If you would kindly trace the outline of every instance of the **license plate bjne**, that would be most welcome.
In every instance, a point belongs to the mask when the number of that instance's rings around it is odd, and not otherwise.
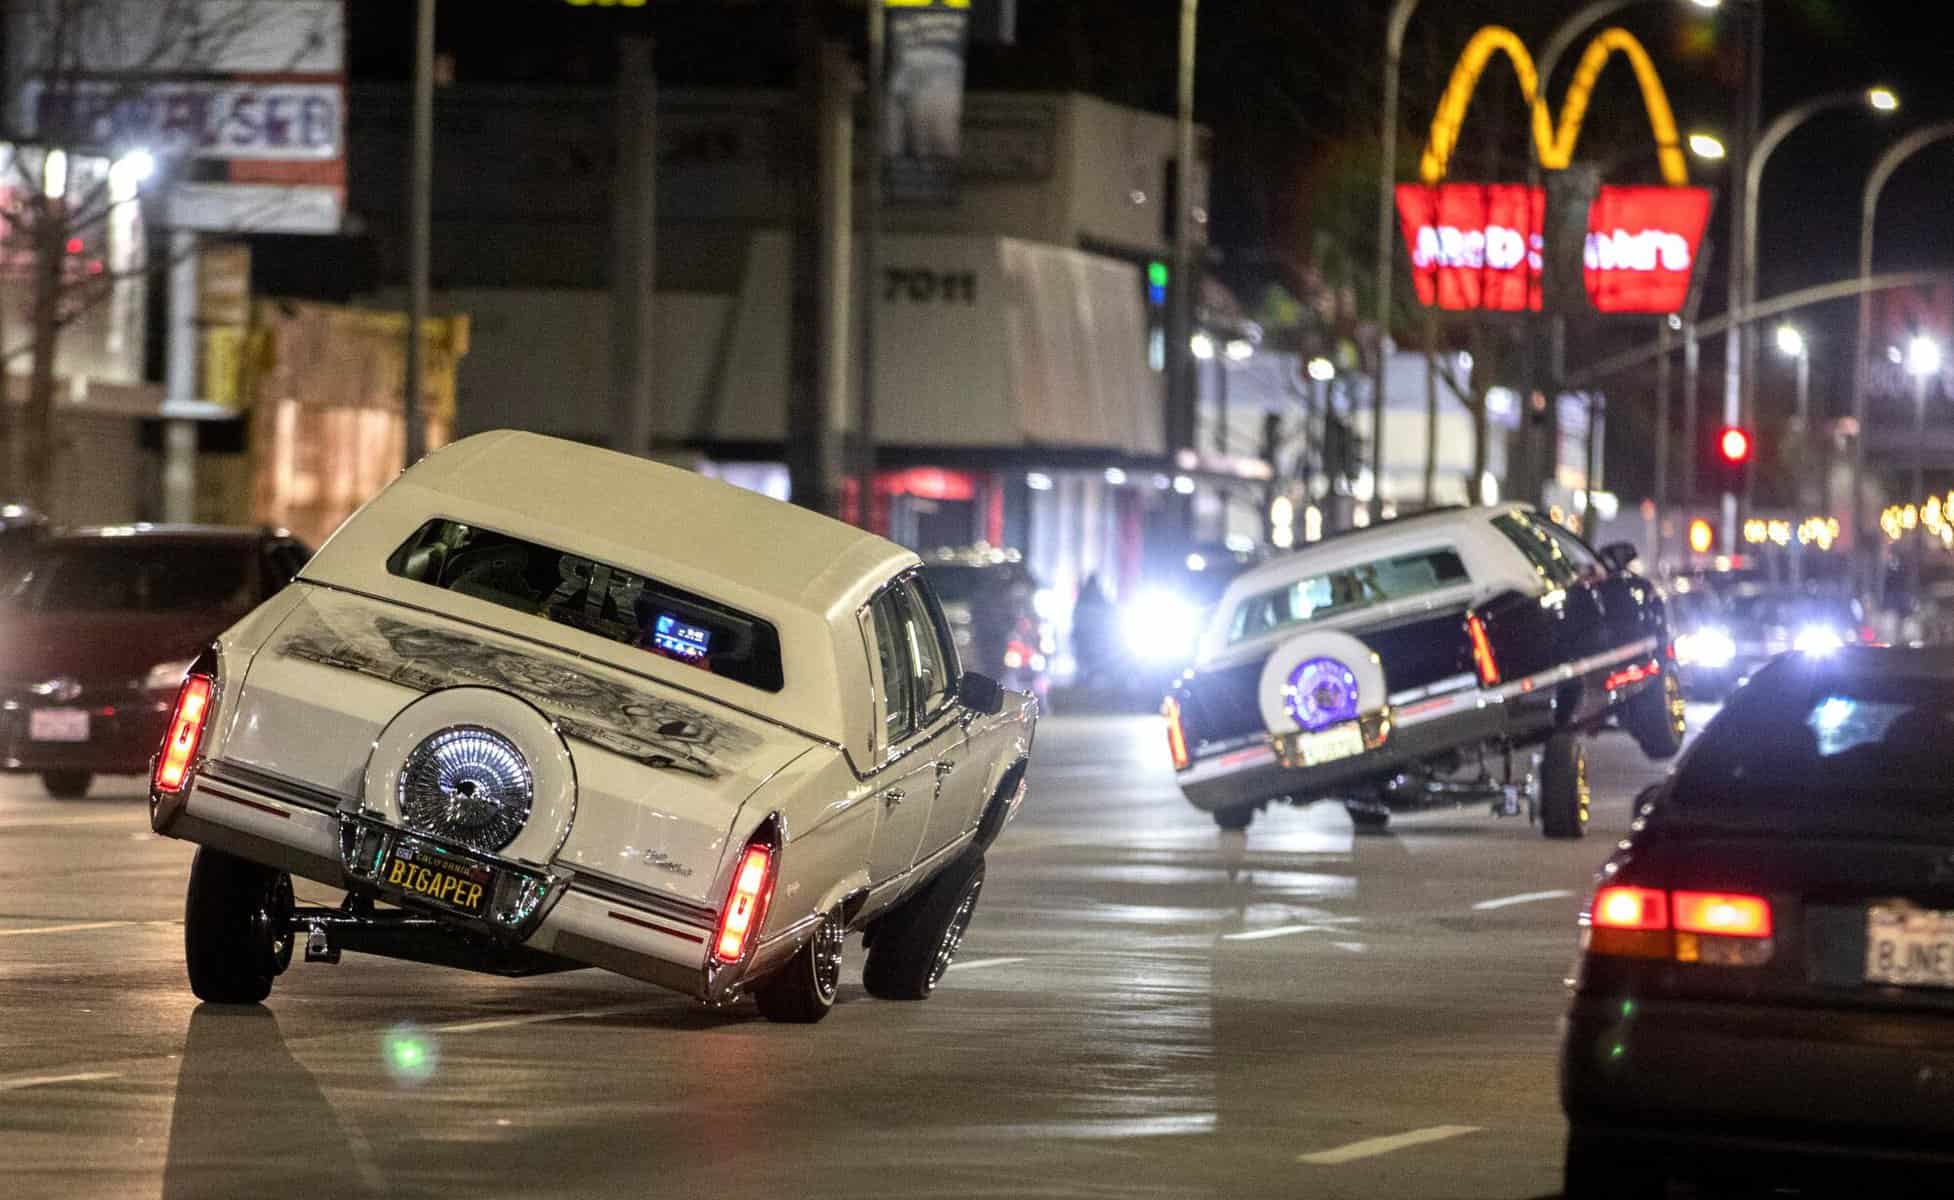
[[[1319,733],[1300,735],[1297,740],[1297,755],[1305,766],[1314,766],[1355,756],[1364,752],[1365,747],[1361,731],[1355,723],[1348,723]]]
[[[31,741],[76,743],[89,741],[90,735],[90,713],[84,709],[36,709],[29,713],[29,737]]]
[[[404,837],[382,865],[378,877],[382,883],[464,915],[479,916],[485,909],[494,881],[494,872],[491,867]]]
[[[1865,980],[1870,983],[1920,987],[1954,988],[1954,913],[1875,904],[1867,909]]]

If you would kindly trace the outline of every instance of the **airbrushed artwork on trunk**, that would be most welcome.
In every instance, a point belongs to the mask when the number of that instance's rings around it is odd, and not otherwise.
[[[334,668],[353,671],[423,692],[464,685],[486,686],[517,695],[550,716],[566,737],[598,746],[652,768],[682,771],[706,779],[719,779],[733,761],[749,755],[763,743],[760,734],[666,695],[618,683],[575,666],[556,662],[502,643],[409,623],[375,613],[340,607],[329,616],[314,604],[297,627],[274,647],[277,653]]]

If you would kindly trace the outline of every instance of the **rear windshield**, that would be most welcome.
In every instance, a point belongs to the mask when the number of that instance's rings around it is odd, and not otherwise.
[[[1289,626],[1311,622],[1469,582],[1469,576],[1458,553],[1450,547],[1426,550],[1312,575],[1285,586],[1248,597],[1229,616],[1228,641],[1233,643]]]
[[[780,691],[783,681],[778,634],[770,623],[691,592],[577,554],[447,519],[428,522],[389,557],[388,570],[394,575],[469,596],[639,648],[651,654],[767,691]]]
[[[99,544],[42,546],[7,570],[7,582],[0,586],[0,605],[17,612],[52,614],[75,612],[241,612],[251,607],[255,596],[253,569],[256,548],[254,544],[141,543],[105,538]]]
[[[1710,724],[1682,765],[1669,802],[1677,816],[1710,823],[1873,832],[1954,820],[1954,792],[1944,784],[1948,747],[1954,746],[1954,687],[1944,680],[1879,678],[1833,669],[1796,656],[1777,661],[1738,694]]]

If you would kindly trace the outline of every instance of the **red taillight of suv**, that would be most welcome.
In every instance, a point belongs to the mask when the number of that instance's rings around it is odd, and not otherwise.
[[[1654,889],[1612,884],[1597,890],[1589,913],[1586,952],[1604,956],[1671,959],[1679,962],[1737,966],[1758,966],[1771,959],[1773,926],[1771,906],[1765,897],[1741,893]]]
[[[734,880],[721,916],[714,951],[715,959],[724,964],[738,963],[744,958],[750,937],[761,927],[773,882],[773,853],[767,846],[756,843],[748,846]]]
[[[158,793],[173,794],[183,789],[198,751],[214,698],[214,680],[207,675],[190,674],[180,686],[168,729],[156,761],[151,787]]]

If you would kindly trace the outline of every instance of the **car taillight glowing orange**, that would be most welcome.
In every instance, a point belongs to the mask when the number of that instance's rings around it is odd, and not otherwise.
[[[1686,892],[1678,891],[1673,894],[1674,928],[1680,932],[1726,937],[1767,938],[1773,934],[1772,914],[1769,903],[1761,897],[1737,894]]]
[[[1720,966],[1759,966],[1771,960],[1773,923],[1770,901],[1760,896],[1739,893],[1680,891],[1612,885],[1598,889],[1590,909],[1586,949],[1590,954],[1614,957],[1671,959],[1684,963]]]
[[[736,875],[722,914],[714,951],[715,958],[722,963],[735,963],[743,960],[750,935],[760,927],[770,895],[772,882],[773,854],[767,846],[755,844],[748,847]]]
[[[1466,629],[1471,643],[1473,660],[1482,684],[1489,687],[1500,683],[1500,674],[1483,620],[1475,613],[1466,619]]]
[[[1181,716],[1180,706],[1176,700],[1169,696],[1163,703],[1162,714],[1167,724],[1167,736],[1171,759],[1175,770],[1185,769],[1189,764],[1189,758]]]
[[[207,676],[194,674],[187,677],[180,687],[168,730],[156,763],[151,785],[157,792],[174,793],[183,788],[199,747],[214,695],[214,682]]]

